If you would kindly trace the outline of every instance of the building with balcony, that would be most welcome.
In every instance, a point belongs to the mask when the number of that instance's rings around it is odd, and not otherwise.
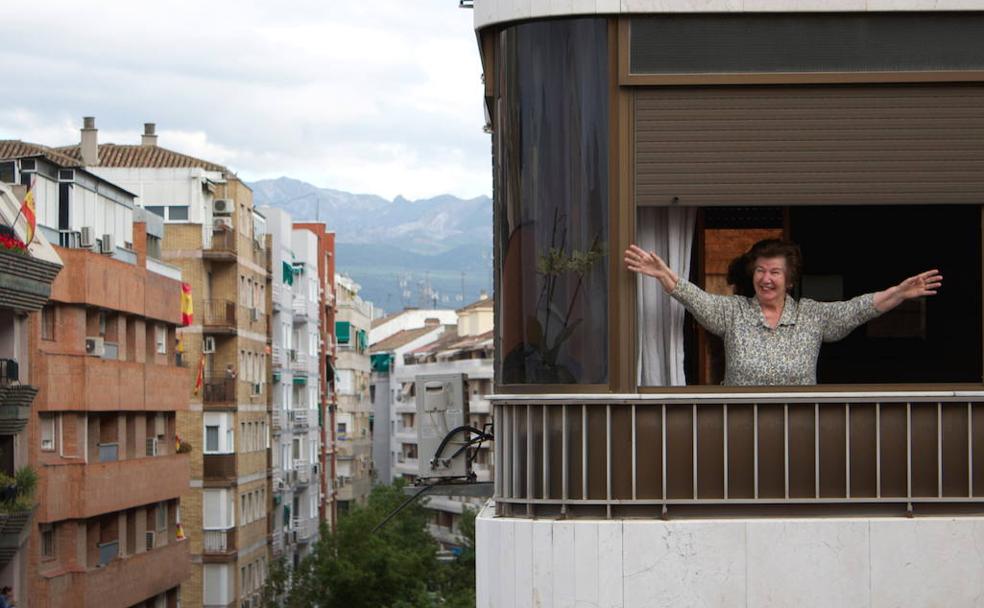
[[[322,318],[324,311],[324,284],[319,272],[324,260],[319,238],[313,231],[294,227],[289,214],[277,208],[264,207],[260,209],[266,218],[270,241],[273,372],[271,414],[274,421],[271,448],[273,508],[271,522],[274,558],[283,558],[288,565],[296,567],[310,551],[312,543],[316,541],[321,509],[322,451],[322,424],[325,412],[325,365]]]
[[[801,606],[974,605],[984,591],[984,582],[967,575],[984,567],[977,545],[984,522],[981,494],[982,319],[981,242],[984,142],[984,56],[978,41],[984,13],[949,4],[845,2],[829,13],[825,3],[655,1],[571,3],[474,1],[493,147],[496,229],[495,495],[476,522],[479,606]],[[911,301],[820,350],[816,386],[721,386],[722,348],[653,283],[625,270],[620,253],[633,243],[660,254],[680,276],[710,292],[725,293],[728,262],[751,243],[772,236],[798,242],[805,262],[792,296],[832,302],[883,289],[926,268],[947,268],[947,285],[933,298]]]
[[[372,303],[363,301],[358,295],[360,286],[347,276],[335,275],[336,312],[335,333],[336,355],[336,377],[335,454],[336,466],[335,483],[336,509],[340,515],[354,502],[363,504],[370,491],[372,476],[372,403],[370,395],[370,362],[368,336],[373,315]]]
[[[177,416],[176,433],[191,445],[190,486],[185,491],[182,524],[192,558],[191,577],[182,587],[181,606],[231,606],[258,596],[269,562],[268,519],[270,504],[268,462],[269,434],[269,314],[267,294],[269,279],[264,219],[253,207],[251,191],[229,168],[158,146],[154,124],[147,124],[139,145],[99,144],[94,118],[85,118],[80,144],[57,149],[97,174],[137,194],[136,205],[162,223],[163,237],[159,244],[160,256],[166,263],[178,267],[192,290],[194,315],[192,323],[169,338],[168,347],[178,344],[191,379],[169,394],[191,397],[191,403]]]
[[[154,222],[134,221],[134,194],[39,145],[31,156],[16,156],[0,149],[4,180],[31,186],[35,194],[39,235],[59,240],[55,250],[64,267],[51,285],[49,302],[28,320],[29,383],[38,388],[23,452],[38,475],[38,503],[28,542],[27,579],[17,605],[60,606],[90,606],[177,605],[181,585],[187,580],[190,566],[188,544],[179,531],[181,495],[188,489],[189,454],[177,453],[176,416],[188,408],[188,391],[193,378],[176,353],[177,329],[181,322],[181,271],[156,259]]]
[[[335,382],[335,362],[336,354],[334,333],[336,312],[335,283],[335,233],[327,230],[326,224],[318,222],[295,222],[294,230],[307,230],[317,238],[317,264],[320,301],[319,312],[321,356],[318,363],[320,386],[319,428],[321,452],[316,473],[320,487],[320,501],[319,510],[320,520],[333,529],[337,518],[337,512],[333,482],[336,469],[335,432],[335,417],[337,402]]]
[[[394,382],[393,378],[397,369],[403,367],[403,357],[405,353],[433,342],[448,328],[439,315],[419,318],[419,326],[409,322],[397,323],[393,321],[403,313],[389,316],[390,321],[380,328],[374,327],[369,336],[375,336],[375,343],[370,337],[371,379],[371,396],[374,420],[381,422],[373,428],[373,463],[378,482],[385,483],[401,478],[411,481],[417,471],[395,474],[395,468],[399,463],[405,470],[407,463],[397,459],[398,441],[412,439],[416,443],[416,430],[412,421],[416,408],[411,398],[404,399],[401,385]],[[451,318],[453,324],[457,318],[453,311],[434,310],[435,313],[452,313],[443,315],[444,319]]]
[[[16,475],[26,467],[36,471],[36,464],[31,462],[29,424],[38,387],[30,382],[32,355],[30,314],[36,314],[47,303],[52,283],[62,267],[62,262],[43,234],[38,234],[27,250],[19,251],[0,246],[0,456],[0,467],[5,485],[13,481],[14,497],[5,499],[0,515],[0,586],[12,586],[21,605],[29,606],[25,591],[29,588],[30,570],[28,541],[35,526],[37,488],[29,488],[30,483],[22,475],[20,483]],[[26,227],[23,219],[16,223],[22,201],[6,184],[0,181],[0,234],[26,242]]]
[[[493,370],[493,300],[484,294],[480,299],[456,311],[457,323],[416,348],[402,348],[390,374],[393,399],[391,418],[392,435],[390,445],[393,479],[402,478],[412,482],[419,476],[421,459],[427,463],[433,454],[420,454],[417,438],[416,383],[422,375],[466,374],[469,411],[468,426],[484,431],[492,422],[488,398],[492,388]],[[463,545],[459,532],[460,517],[466,507],[478,511],[484,501],[475,497],[452,496],[429,496],[424,505],[434,513],[430,529],[443,548],[453,550]],[[476,481],[491,482],[494,469],[492,443],[480,443],[467,452]]]

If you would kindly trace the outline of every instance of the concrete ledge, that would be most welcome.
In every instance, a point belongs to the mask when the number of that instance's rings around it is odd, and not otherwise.
[[[476,519],[478,604],[479,608],[587,606],[633,608],[692,606],[713,607],[799,607],[978,606],[984,596],[984,550],[984,517],[939,518],[736,519],[732,520],[588,520],[566,521],[496,518],[490,502]]]
[[[916,11],[963,11],[984,9],[979,2],[972,0],[474,0],[474,26],[477,31],[490,25],[514,21],[565,16],[617,15],[639,13],[661,14],[688,13],[821,12]]]

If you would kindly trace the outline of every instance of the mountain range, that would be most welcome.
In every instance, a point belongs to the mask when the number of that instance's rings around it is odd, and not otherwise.
[[[393,312],[406,306],[456,308],[475,300],[483,290],[491,292],[492,270],[492,200],[485,196],[467,199],[446,195],[412,201],[400,196],[390,200],[371,194],[355,194],[316,186],[296,179],[282,177],[250,183],[256,206],[268,205],[284,209],[297,221],[323,221],[336,235],[336,271],[350,275],[362,288],[360,296],[388,312]]]

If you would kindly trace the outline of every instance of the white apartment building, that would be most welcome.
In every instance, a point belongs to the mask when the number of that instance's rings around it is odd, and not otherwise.
[[[469,424],[480,431],[491,421],[488,396],[492,389],[493,367],[493,301],[483,294],[481,299],[455,312],[457,319],[455,326],[440,326],[434,318],[429,326],[400,332],[374,346],[374,353],[381,357],[385,352],[392,356],[391,370],[388,374],[376,373],[377,388],[375,392],[378,403],[381,398],[383,384],[388,385],[389,411],[391,479],[415,480],[419,473],[419,460],[430,456],[418,452],[415,389],[416,378],[421,375],[462,373],[468,376]],[[446,550],[460,547],[459,524],[461,514],[466,507],[478,510],[482,504],[482,499],[453,496],[430,496],[424,504],[434,512],[429,531]],[[475,450],[472,468],[478,481],[491,481],[493,468],[492,444],[485,443]]]
[[[357,295],[361,287],[349,277],[336,274],[336,298],[337,308],[335,328],[336,349],[336,387],[337,401],[336,422],[336,472],[335,479],[338,514],[344,513],[353,502],[363,503],[370,492],[372,477],[372,440],[370,382],[369,332],[373,313],[372,304],[364,301]]]
[[[412,465],[398,459],[397,441],[416,439],[416,431],[411,421],[415,406],[412,402],[397,401],[401,396],[401,385],[392,381],[397,368],[402,368],[404,354],[435,341],[447,330],[453,331],[457,321],[457,314],[452,310],[406,310],[375,321],[370,340],[371,344],[372,383],[371,392],[374,420],[381,421],[373,427],[373,465],[375,469],[377,482],[388,483],[393,480],[415,475],[416,460]],[[434,313],[430,316],[424,316],[417,313]],[[400,467],[400,473],[396,472],[395,467]]]
[[[271,411],[272,428],[271,455],[274,516],[272,521],[273,557],[284,557],[287,563],[296,566],[309,551],[318,534],[318,499],[320,490],[318,468],[320,450],[318,413],[321,351],[319,324],[320,289],[317,268],[317,238],[308,230],[293,230],[291,216],[280,209],[264,207],[259,210],[265,217],[270,244],[272,276],[271,283],[272,314],[271,318],[273,383]]]

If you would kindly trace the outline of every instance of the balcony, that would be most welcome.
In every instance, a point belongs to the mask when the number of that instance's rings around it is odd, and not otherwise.
[[[292,426],[298,430],[305,430],[309,428],[311,420],[311,412],[316,412],[316,410],[300,409],[296,409],[292,410],[289,410],[289,418]]]
[[[189,387],[193,381],[190,368],[105,359],[83,355],[61,355],[49,354],[46,358],[46,364],[42,369],[43,379],[38,383],[46,387],[36,406],[40,409],[103,411],[138,410],[165,411],[182,411],[187,409]]]
[[[558,515],[590,517],[794,514],[880,515],[978,513],[984,500],[984,406],[978,393],[937,391],[914,393],[777,393],[601,395],[568,397],[557,395],[492,397],[497,432],[495,498],[498,514],[507,516]]]
[[[233,230],[220,229],[213,231],[210,242],[207,247],[203,249],[202,255],[203,259],[216,261],[235,262],[237,259],[237,233]]]
[[[24,429],[30,416],[30,407],[39,390],[35,387],[30,385],[19,384],[19,367],[17,361],[10,359],[0,359],[0,435],[16,435]]]
[[[31,530],[30,526],[32,511],[0,514],[0,569],[4,568],[18,553],[27,541]]]
[[[207,453],[203,455],[203,480],[208,481],[230,482],[236,480],[236,453],[218,454],[209,454]]]
[[[61,268],[60,265],[45,261],[29,255],[22,255],[4,249],[0,251],[0,306],[28,312],[40,310],[47,301],[51,292],[51,286]]]
[[[80,572],[72,572],[48,578],[49,597],[74,597],[73,605],[92,606],[106,606],[108,598],[112,598],[112,605],[127,606],[135,605],[175,587],[186,581],[190,574],[190,555],[187,541],[172,541],[165,546],[126,557],[113,559],[104,566],[90,568]]]
[[[237,330],[237,306],[235,302],[231,300],[221,299],[212,299],[203,301],[204,308],[203,315],[203,332],[213,334],[235,334]]]
[[[295,481],[296,485],[301,486],[306,486],[310,485],[312,477],[312,465],[308,462],[300,460],[294,461]]]
[[[211,374],[204,379],[202,389],[203,404],[208,405],[217,405],[234,406],[237,402],[236,387],[237,383],[235,378],[228,377],[223,373],[219,374]]]
[[[284,410],[275,409],[271,411],[271,427],[274,432],[278,432],[282,430],[283,426],[283,420],[285,415]]]
[[[211,530],[207,529],[203,531],[203,562],[221,562],[234,560],[237,552],[237,539],[236,528],[230,528],[221,530]]]
[[[37,515],[40,522],[50,522],[71,519],[84,519],[102,514],[172,499],[179,497],[187,490],[189,483],[189,457],[186,453],[166,456],[149,457],[115,461],[48,465],[44,466],[41,484],[45,486],[45,500],[39,505]]]
[[[318,521],[316,517],[308,518],[293,518],[291,524],[297,543],[307,543],[316,540],[318,533]]]

